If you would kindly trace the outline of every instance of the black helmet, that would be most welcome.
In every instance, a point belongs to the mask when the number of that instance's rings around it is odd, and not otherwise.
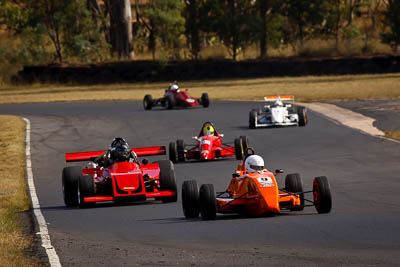
[[[130,153],[130,149],[128,144],[123,138],[117,137],[119,138],[114,138],[110,146],[110,156],[113,161],[118,162],[125,161],[129,159]]]

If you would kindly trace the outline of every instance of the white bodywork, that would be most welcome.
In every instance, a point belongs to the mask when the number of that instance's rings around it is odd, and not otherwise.
[[[261,113],[257,113],[256,117],[255,126],[256,128],[259,127],[286,126],[294,126],[298,125],[299,117],[297,113],[289,113],[289,108],[291,108],[293,104],[282,103],[281,100],[294,100],[294,96],[278,97],[264,97],[265,101],[274,101],[274,104],[270,105],[265,105],[263,108]]]

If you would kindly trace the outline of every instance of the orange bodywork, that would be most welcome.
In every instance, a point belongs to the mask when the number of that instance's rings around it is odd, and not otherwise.
[[[244,169],[243,165],[239,165],[236,172],[240,177],[233,177],[226,191],[229,195],[227,197],[220,195],[216,197],[217,209],[219,213],[238,213],[252,215],[259,215],[267,213],[280,213],[282,208],[291,207],[300,205],[300,199],[299,195],[286,193],[279,190],[274,174],[266,169],[262,172],[251,173],[247,174]]]

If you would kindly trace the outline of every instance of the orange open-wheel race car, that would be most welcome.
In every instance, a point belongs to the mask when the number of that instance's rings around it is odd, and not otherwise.
[[[182,203],[184,216],[187,218],[198,218],[200,213],[202,219],[216,219],[216,213],[228,214],[229,213],[236,213],[244,215],[255,216],[267,214],[279,214],[281,210],[300,211],[309,206],[315,206],[318,213],[327,213],[331,212],[332,202],[330,188],[327,177],[323,176],[316,177],[313,182],[313,189],[309,191],[304,191],[302,179],[298,173],[288,174],[285,179],[285,187],[279,189],[275,176],[284,172],[279,169],[274,172],[264,169],[261,171],[250,173],[246,173],[245,160],[241,163],[233,174],[231,181],[226,191],[215,193],[213,184],[202,184],[199,191],[196,181],[192,180],[184,181],[182,188]],[[304,197],[308,193],[313,193],[313,200]]]

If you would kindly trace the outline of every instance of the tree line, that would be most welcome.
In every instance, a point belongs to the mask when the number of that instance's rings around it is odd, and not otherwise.
[[[131,59],[145,50],[150,51],[154,60],[160,50],[166,52],[170,58],[179,59],[181,50],[186,48],[191,59],[198,59],[202,50],[217,41],[225,47],[234,61],[239,53],[257,43],[259,58],[266,58],[270,47],[289,45],[295,50],[301,49],[306,41],[317,39],[334,39],[335,49],[339,48],[340,42],[362,35],[366,45],[371,37],[367,27],[379,33],[380,42],[390,45],[396,54],[400,43],[400,0],[101,0],[0,0],[0,29],[16,39],[20,40],[18,47],[11,48],[3,45],[0,51],[3,58],[10,58],[17,53],[30,59],[34,62],[68,62],[72,59],[82,62],[103,61],[110,58]],[[364,17],[368,24],[364,29],[354,21],[358,17]]]

